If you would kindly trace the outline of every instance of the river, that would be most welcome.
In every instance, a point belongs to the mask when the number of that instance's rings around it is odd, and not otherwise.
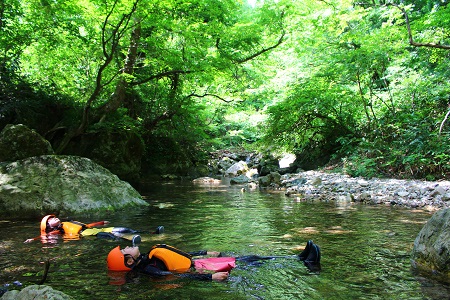
[[[127,240],[115,241],[86,237],[79,240],[64,240],[60,237],[55,244],[43,244],[39,241],[28,244],[22,243],[26,239],[39,234],[39,220],[1,220],[0,267],[3,271],[0,277],[0,285],[11,284],[10,288],[18,288],[12,283],[17,280],[25,286],[41,281],[44,268],[43,262],[50,261],[50,269],[45,283],[77,299],[422,299],[448,299],[449,285],[417,274],[411,269],[410,254],[414,240],[423,225],[431,216],[430,212],[412,209],[349,203],[338,205],[334,202],[301,201],[286,197],[283,193],[254,191],[244,192],[237,186],[231,186],[227,183],[216,185],[195,185],[188,181],[148,182],[140,192],[149,203],[149,207],[114,213],[101,217],[110,221],[112,225],[151,231],[159,225],[165,226],[165,234],[142,234],[141,252],[147,250],[155,243],[166,243],[187,251],[204,249],[220,251],[235,256],[254,254],[287,256],[255,264],[238,263],[226,282],[205,282],[175,278],[155,279],[144,276],[131,278],[107,272],[105,261],[107,253],[117,245],[131,245]],[[322,248],[321,272],[311,272],[295,257],[311,239]],[[62,216],[85,222],[99,221],[92,216]]]

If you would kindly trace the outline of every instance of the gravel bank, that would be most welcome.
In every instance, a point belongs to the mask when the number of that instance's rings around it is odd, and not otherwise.
[[[282,175],[280,179],[280,183],[277,188],[285,190],[286,195],[301,201],[315,200],[345,202],[360,202],[375,205],[391,205],[423,209],[433,211],[450,207],[450,181],[429,181],[390,179],[372,178],[374,179],[357,178],[353,178],[344,174],[334,173],[329,173],[318,171],[306,171],[298,174],[290,174]]]

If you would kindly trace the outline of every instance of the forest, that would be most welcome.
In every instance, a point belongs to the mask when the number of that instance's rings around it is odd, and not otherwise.
[[[192,166],[204,164],[211,152],[224,149],[265,153],[275,156],[294,152],[302,169],[329,168],[345,172],[353,176],[415,178],[434,180],[445,178],[450,174],[450,119],[450,9],[448,0],[189,0],[0,0],[0,130],[8,124],[24,124],[38,132],[49,141],[57,154],[71,154],[84,135],[125,133],[134,136],[142,147],[143,168],[153,164],[169,165],[180,173]]]

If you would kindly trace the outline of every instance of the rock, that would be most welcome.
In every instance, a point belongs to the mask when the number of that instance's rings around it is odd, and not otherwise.
[[[243,174],[245,174],[249,169],[247,165],[244,161],[239,161],[231,166],[225,171],[225,175],[228,176],[237,176]]]
[[[406,197],[410,194],[408,192],[403,191],[396,193],[401,197]]]
[[[276,186],[280,185],[281,183],[281,175],[277,172],[271,172],[270,174],[266,176],[262,176],[258,178],[258,181],[261,187]]]
[[[0,213],[18,216],[40,216],[50,213],[59,214],[66,213],[70,214],[84,212],[94,212],[110,210],[116,210],[126,207],[149,205],[131,185],[123,181],[106,169],[86,158],[71,156],[46,155],[29,158],[11,163],[0,164]]]
[[[26,300],[30,299],[39,300],[70,300],[74,299],[74,298],[60,291],[54,290],[52,287],[44,285],[32,285],[22,289],[21,291],[17,290],[9,291],[4,294],[1,298],[3,300]]]
[[[448,277],[450,276],[450,209],[447,208],[437,211],[424,226],[414,241],[414,246],[412,252],[412,262],[413,266],[422,269],[438,272]]]
[[[263,176],[269,175],[272,172],[274,172],[278,170],[279,168],[279,164],[278,159],[277,159],[272,156],[268,157],[264,158],[266,159],[261,159],[257,169],[260,175]]]
[[[322,179],[319,177],[314,177],[311,182],[311,183],[313,186],[317,186],[322,184]]]
[[[248,177],[244,175],[239,175],[241,176],[234,177],[230,179],[230,184],[244,184],[249,182],[249,178]]]
[[[21,124],[17,125],[7,124],[0,134],[0,161],[14,161],[30,157],[50,154],[54,154],[51,144],[35,131],[30,129],[26,126]]]
[[[221,182],[221,180],[212,178],[210,177],[199,177],[201,178],[197,178],[192,181],[195,184],[220,184]]]
[[[357,196],[357,201],[362,202],[369,202],[371,198],[371,195],[370,194],[366,192],[362,192],[359,196],[358,198]]]
[[[436,186],[434,190],[430,193],[430,196],[434,197],[435,196],[441,195],[445,195],[446,191],[442,186]]]
[[[228,157],[223,157],[218,163],[218,168],[221,173],[225,173],[225,171],[231,167],[234,163],[234,161]]]
[[[362,187],[366,187],[369,186],[369,182],[365,180],[361,179],[362,180],[358,180],[358,184]]]
[[[261,187],[268,187],[270,185],[271,181],[271,180],[270,176],[262,176],[258,178],[258,182]]]

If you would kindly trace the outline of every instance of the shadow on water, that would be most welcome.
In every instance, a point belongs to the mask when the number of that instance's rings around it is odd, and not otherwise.
[[[78,299],[326,299],[448,299],[449,285],[413,273],[410,264],[410,253],[415,238],[423,225],[430,217],[431,213],[406,209],[350,204],[337,205],[333,202],[301,202],[285,197],[283,193],[243,192],[239,187],[226,184],[210,185],[194,185],[189,182],[151,182],[141,192],[149,203],[150,207],[103,216],[113,225],[151,231],[159,225],[165,225],[165,233],[161,235],[143,235],[142,251],[149,249],[154,243],[167,243],[187,251],[203,249],[215,250],[238,256],[254,254],[288,256],[266,261],[261,264],[238,264],[227,282],[200,282],[170,278],[157,280],[144,276],[126,278],[107,272],[105,262],[107,252],[118,244],[125,246],[131,243],[126,241],[113,241],[87,237],[77,241],[64,241],[60,237],[57,243],[44,245],[39,242],[24,244],[24,239],[38,235],[38,220],[19,221],[5,220],[0,222],[1,285],[19,280],[24,286],[39,282],[42,278],[45,261],[50,260],[49,274],[45,283]],[[310,238],[322,248],[322,270],[320,274],[309,271],[295,256],[302,250]],[[77,220],[85,222],[96,221],[83,216],[76,216]]]

